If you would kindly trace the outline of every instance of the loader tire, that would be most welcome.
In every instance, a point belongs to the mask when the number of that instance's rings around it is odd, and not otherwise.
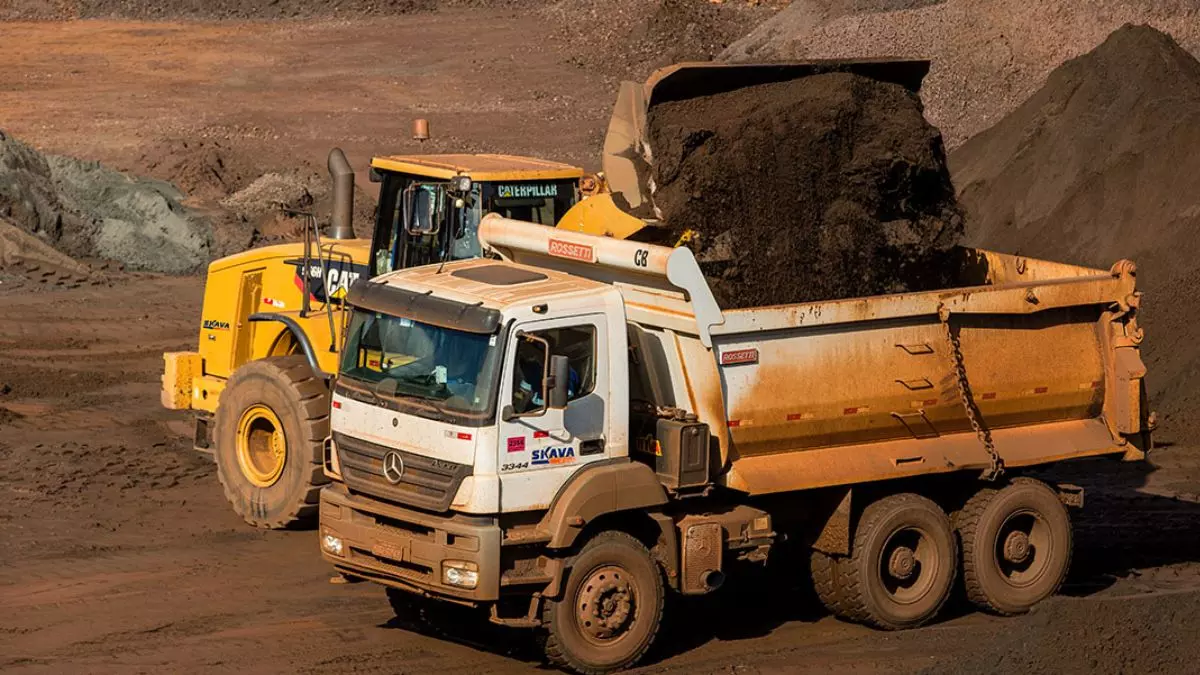
[[[561,599],[544,601],[541,627],[545,632],[544,651],[549,664],[584,675],[598,675],[630,667],[637,663],[651,646],[659,630],[665,607],[664,587],[661,571],[644,545],[629,534],[618,531],[605,531],[590,539],[571,561]]]
[[[328,482],[323,470],[323,443],[329,432],[329,390],[324,381],[315,375],[303,356],[279,356],[249,362],[236,370],[222,393],[215,416],[214,437],[218,477],[233,508],[248,523],[260,528],[279,529],[311,522],[318,513],[320,488]]]
[[[950,596],[957,573],[957,545],[949,518],[937,504],[917,494],[905,493],[885,497],[874,502],[865,509],[856,527],[850,556],[836,559],[832,568],[835,588],[833,611],[841,618],[887,630],[896,630],[917,627],[933,619]]]
[[[1000,615],[1024,614],[1038,602],[1056,592],[1066,577],[1072,556],[1072,534],[1069,513],[1055,492],[1043,482],[1029,478],[1017,478],[1001,489],[980,489],[955,516],[955,524],[962,547],[963,580],[967,598],[980,609]]]

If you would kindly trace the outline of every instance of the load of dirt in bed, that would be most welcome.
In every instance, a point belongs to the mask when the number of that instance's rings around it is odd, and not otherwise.
[[[939,132],[924,119],[919,97],[902,87],[847,73],[829,73],[787,82],[769,84],[659,105],[651,110],[649,142],[653,153],[654,205],[675,236],[693,233],[691,243],[720,303],[728,308],[825,300],[946,287],[955,273],[947,260],[962,231]]]
[[[1141,319],[1146,332],[1144,348],[1152,403],[1164,421],[1158,438],[1183,440],[1200,431],[1200,397],[1194,385],[1200,369],[1200,216],[1200,63],[1166,34],[1149,27],[1128,25],[1112,33],[1098,48],[1057,68],[1036,94],[1000,123],[967,142],[951,156],[951,165],[968,217],[968,240],[974,244],[1028,255],[1107,268],[1116,260],[1128,257],[1138,263],[1138,285],[1146,294]]]

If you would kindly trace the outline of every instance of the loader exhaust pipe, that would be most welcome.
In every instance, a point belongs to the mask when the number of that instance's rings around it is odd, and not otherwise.
[[[333,201],[329,236],[333,239],[352,239],[356,237],[353,226],[353,207],[355,179],[355,174],[343,151],[339,148],[335,148],[329,152],[327,165],[333,185]]]

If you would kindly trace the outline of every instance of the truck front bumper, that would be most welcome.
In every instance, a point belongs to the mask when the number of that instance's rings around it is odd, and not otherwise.
[[[350,494],[342,484],[334,483],[322,489],[320,499],[320,534],[323,557],[344,573],[422,594],[471,603],[489,602],[499,599],[501,529],[494,518],[468,516],[459,514],[440,516]],[[478,581],[473,588],[448,583],[446,573],[447,568],[469,569],[473,566]],[[334,553],[325,544],[328,536],[340,541],[340,554]]]

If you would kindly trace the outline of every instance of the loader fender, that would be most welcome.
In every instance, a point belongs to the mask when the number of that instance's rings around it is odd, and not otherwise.
[[[314,374],[328,381],[333,376],[321,369],[311,342],[298,323],[292,318],[281,314],[260,312],[251,314],[247,319],[252,322],[266,322],[270,321],[283,323],[300,347]]]
[[[538,528],[550,534],[549,548],[565,548],[571,546],[587,524],[604,515],[636,509],[661,506],[667,502],[667,494],[653,471],[646,465],[621,458],[608,462],[599,462],[588,465],[577,472],[560,488]]]

